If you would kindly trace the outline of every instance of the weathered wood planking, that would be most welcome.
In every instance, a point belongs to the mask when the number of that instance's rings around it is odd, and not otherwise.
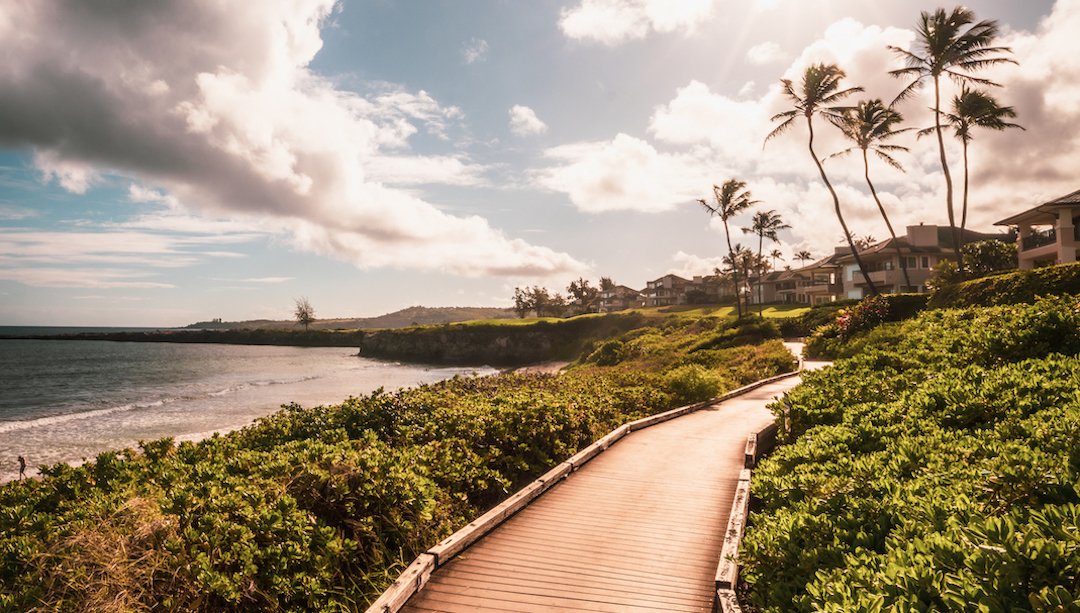
[[[567,611],[711,611],[715,600],[717,569],[750,433],[762,430],[773,418],[764,405],[797,382],[797,378],[773,382],[714,407],[690,412],[646,428],[623,426],[567,462],[575,471],[542,494],[530,492],[517,498],[510,518],[452,554],[449,548],[436,552],[439,567],[401,610],[409,613],[470,611],[542,612]]]

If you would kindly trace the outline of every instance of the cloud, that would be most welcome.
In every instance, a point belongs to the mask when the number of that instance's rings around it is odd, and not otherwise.
[[[559,25],[567,37],[578,40],[594,41],[610,46],[615,46],[630,40],[645,38],[651,32],[668,33],[676,31],[692,33],[699,24],[711,17],[713,9],[713,0],[682,0],[676,3],[665,0],[583,0],[577,7],[561,9]]]
[[[707,257],[702,257],[686,253],[682,251],[678,251],[672,258],[681,266],[669,269],[666,274],[674,274],[683,278],[692,279],[696,276],[705,276],[714,274],[714,270],[725,268],[722,262],[723,256]]]
[[[489,44],[484,40],[473,37],[463,50],[463,54],[467,64],[472,64],[477,62],[481,62],[485,60],[489,49]]]
[[[31,209],[6,205],[0,205],[0,220],[11,221],[37,217],[37,212]]]
[[[545,157],[556,162],[556,166],[535,172],[533,178],[536,186],[568,194],[571,202],[583,211],[595,213],[607,211],[630,210],[645,212],[659,212],[668,210],[692,197],[708,182],[703,165],[691,155],[661,153],[645,140],[619,133],[612,141],[576,143],[547,149]]]
[[[474,275],[560,273],[584,267],[569,256],[509,238],[482,219],[454,217],[395,187],[434,181],[457,185],[477,185],[483,169],[457,156],[410,156],[409,139],[421,130],[447,142],[463,116],[459,108],[442,106],[424,91],[412,92],[391,84],[369,84],[366,95],[341,90],[306,67],[321,47],[320,28],[336,3],[332,0],[269,0],[257,4],[221,1],[84,3],[68,0],[0,4],[0,147],[33,147],[35,163],[45,177],[76,193],[86,193],[104,174],[133,178],[142,188],[157,190],[196,212],[216,218],[256,219],[292,233],[292,245],[369,267],[376,265]],[[475,243],[462,248],[462,236]],[[469,260],[480,252],[484,260]]]
[[[509,112],[511,118],[510,123],[510,129],[515,135],[523,137],[538,134],[546,131],[548,127],[545,123],[538,119],[534,111],[530,107],[519,105],[514,105]]]
[[[831,198],[808,155],[806,123],[799,120],[791,131],[763,146],[765,137],[776,125],[770,117],[791,107],[779,87],[779,77],[798,81],[808,65],[819,62],[836,62],[847,72],[844,87],[863,86],[866,91],[848,100],[882,98],[887,104],[907,84],[886,73],[903,65],[887,46],[908,47],[916,35],[910,29],[867,25],[848,18],[832,24],[819,39],[797,53],[767,88],[745,89],[735,98],[695,80],[675,91],[669,101],[656,107],[646,126],[648,139],[618,134],[609,139],[554,147],[545,152],[546,167],[534,170],[533,178],[542,187],[564,193],[579,210],[595,213],[621,211],[659,212],[690,204],[715,184],[732,177],[746,181],[763,208],[776,209],[792,227],[790,244],[819,256],[831,253],[843,239]],[[971,207],[969,227],[987,231],[995,220],[1077,189],[1075,175],[1080,159],[1080,65],[1068,60],[1080,53],[1080,1],[1060,0],[1036,32],[1012,32],[1000,42],[1013,48],[1019,66],[999,66],[979,74],[1004,85],[991,91],[1002,103],[1014,106],[1026,131],[976,132],[971,147]],[[898,233],[911,223],[947,224],[944,181],[935,140],[905,135],[895,140],[911,150],[895,154],[908,170],[903,174],[871,159],[871,177]],[[860,156],[828,160],[824,165],[840,198],[846,220],[854,233],[884,238],[888,233],[866,185]],[[906,118],[905,126],[920,128],[933,124],[931,87],[900,107]],[[851,146],[835,128],[816,120],[814,147],[821,158]],[[959,191],[963,172],[960,145],[951,138],[946,144],[955,185]],[[956,87],[947,82],[943,98],[950,99]]]
[[[749,49],[746,55],[747,60],[752,64],[761,65],[783,61],[789,57],[776,42],[766,42],[757,45]]]

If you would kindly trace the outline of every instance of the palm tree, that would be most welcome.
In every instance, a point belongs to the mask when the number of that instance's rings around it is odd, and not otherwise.
[[[1017,63],[999,54],[1012,52],[1009,47],[991,46],[998,32],[997,21],[984,20],[964,29],[975,21],[975,13],[959,5],[948,15],[942,7],[932,13],[922,12],[917,28],[914,52],[892,46],[888,48],[905,60],[907,67],[889,72],[897,78],[913,77],[913,81],[906,86],[894,100],[893,105],[910,97],[922,87],[927,78],[932,79],[934,87],[935,132],[938,140],[940,159],[946,183],[946,202],[959,276],[963,278],[960,235],[955,222],[952,179],[948,166],[942,131],[940,88],[942,74],[961,84],[974,83],[989,86],[999,86],[991,81],[975,77],[967,73],[1004,63]]]
[[[880,99],[867,101],[861,101],[853,108],[846,111],[842,121],[838,126],[847,139],[856,145],[829,157],[843,156],[857,149],[861,151],[864,164],[864,175],[873,197],[886,224],[897,253],[899,265],[903,273],[905,285],[910,288],[911,284],[905,260],[897,236],[870,178],[868,159],[868,152],[873,151],[876,156],[898,170],[903,171],[903,166],[888,153],[892,151],[909,151],[906,147],[888,144],[884,142],[912,128],[893,130],[894,125],[900,123],[903,119],[900,113],[884,105]]]
[[[853,235],[853,242],[856,248],[860,251],[865,250],[877,242],[876,238],[872,234],[868,234],[861,237],[857,235]]]
[[[739,272],[744,280],[749,278],[750,270],[756,267],[755,257],[752,251],[748,248],[743,247],[740,243],[736,243],[728,256],[724,256],[721,261],[731,272],[735,285],[735,290],[738,302],[742,293],[742,288],[739,282]]]
[[[850,94],[861,91],[861,86],[838,91],[840,80],[847,75],[837,65],[820,63],[807,67],[798,92],[790,79],[782,79],[783,91],[793,105],[794,109],[772,116],[772,121],[783,120],[765,139],[766,144],[792,127],[797,117],[801,116],[805,117],[809,132],[808,147],[810,155],[818,169],[822,179],[832,196],[836,215],[842,227],[844,234],[871,294],[877,295],[877,290],[872,282],[853,242],[853,238],[844,220],[837,194],[828,179],[821,162],[813,149],[813,140],[814,136],[812,119],[814,115],[820,114],[835,125],[842,121],[844,107],[834,106]]]
[[[794,259],[800,260],[800,261],[804,266],[806,261],[814,259],[810,252],[805,250],[801,250],[794,255]]]
[[[759,238],[759,247],[757,256],[759,316],[763,311],[762,283],[764,274],[764,260],[762,253],[764,239],[768,238],[774,242],[779,242],[777,231],[791,228],[781,220],[781,216],[773,210],[756,212],[753,217],[751,228],[742,228],[742,232],[756,234]]]
[[[707,210],[709,214],[718,216],[724,224],[726,241],[728,246],[729,256],[732,261],[736,261],[736,252],[732,246],[728,221],[750,207],[759,202],[752,200],[752,194],[746,190],[746,183],[735,179],[730,179],[721,186],[713,185],[714,198],[717,204],[713,206],[703,199],[698,199],[699,203]],[[736,289],[736,299],[737,313],[740,318],[743,314],[740,293]],[[735,271],[735,284],[738,289],[738,282],[737,269],[733,267]]]
[[[1020,125],[1006,122],[1003,118],[1016,118],[1016,113],[1012,107],[1000,106],[995,98],[983,91],[969,88],[965,85],[959,94],[955,96],[952,102],[952,112],[944,114],[946,122],[953,127],[955,136],[963,144],[964,179],[960,233],[960,245],[964,244],[964,236],[968,207],[969,178],[968,145],[972,139],[971,130],[974,126],[1001,131],[1010,128],[1025,129]],[[919,137],[929,134],[935,128],[928,128],[918,132]]]
[[[772,260],[772,267],[775,271],[776,267],[776,259],[784,260],[785,259],[782,253],[779,249],[775,249],[768,255]]]

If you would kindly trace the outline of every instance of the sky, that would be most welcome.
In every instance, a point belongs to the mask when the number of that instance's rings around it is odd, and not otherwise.
[[[847,73],[842,86],[865,89],[847,99],[893,99],[908,82],[887,74],[904,64],[888,46],[910,49],[920,12],[953,5],[875,0],[310,0],[8,0],[0,5],[0,213],[0,325],[179,326],[205,320],[289,319],[297,299],[308,298],[318,318],[371,317],[410,306],[511,306],[514,287],[539,285],[563,292],[570,280],[607,278],[637,289],[668,272],[688,277],[711,273],[726,250],[722,225],[696,202],[729,178],[744,181],[759,205],[732,223],[746,228],[754,210],[773,210],[791,227],[764,250],[780,249],[783,267],[801,250],[822,258],[844,239],[829,197],[809,156],[804,123],[763,145],[777,114],[791,108],[779,85],[817,62],[836,63]],[[970,0],[976,18],[997,20],[1000,40],[1016,63],[991,67],[977,75],[1001,84],[989,93],[1016,111],[1020,129],[975,132],[970,147],[970,228],[990,232],[998,219],[1080,189],[1080,0]],[[914,130],[895,139],[904,173],[871,159],[870,174],[895,226],[946,223],[945,186],[935,138],[916,139]],[[865,183],[860,155],[825,161],[853,233],[883,239],[888,234]],[[931,88],[897,107],[913,129],[933,125]],[[821,158],[848,148],[838,130],[818,121],[814,145]],[[962,179],[961,146],[949,138],[950,170]],[[756,248],[756,237],[735,230],[734,240]]]

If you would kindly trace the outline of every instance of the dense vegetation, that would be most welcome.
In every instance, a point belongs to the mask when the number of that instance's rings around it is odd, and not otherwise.
[[[595,340],[574,372],[560,375],[508,375],[455,379],[410,390],[352,398],[339,406],[304,409],[294,405],[241,431],[199,442],[176,445],[169,439],[140,443],[140,448],[100,454],[95,461],[77,468],[62,463],[45,469],[43,481],[12,482],[0,488],[0,611],[340,611],[361,609],[417,555],[518,488],[621,423],[710,396],[794,366],[771,325],[757,321],[699,320],[672,316],[609,341]]]
[[[790,440],[757,470],[752,487],[761,509],[754,515],[742,552],[750,602],[763,611],[1080,611],[1080,310],[1080,299],[1043,299],[1032,305],[929,311],[910,321],[886,324],[848,336],[838,350],[854,354],[827,370],[809,374],[784,402],[773,407]]]
[[[1080,263],[1075,263],[1028,270],[1024,270],[990,276],[940,288],[934,294],[930,303],[931,308],[965,307],[978,305],[985,306],[1020,303],[1029,303],[1041,296],[1070,294],[1075,295],[1080,294]]]

